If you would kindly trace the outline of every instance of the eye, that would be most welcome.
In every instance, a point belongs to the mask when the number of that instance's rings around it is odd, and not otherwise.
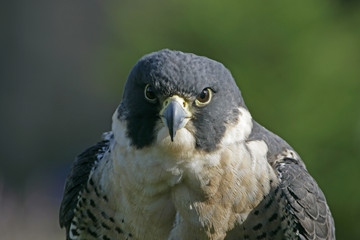
[[[145,87],[144,93],[146,100],[147,100],[152,103],[156,102],[157,99],[152,87],[150,84],[147,84]]]
[[[210,88],[206,88],[204,89],[203,89],[201,93],[198,95],[196,100],[195,101],[196,105],[199,106],[204,106],[210,102],[212,97],[212,92]]]

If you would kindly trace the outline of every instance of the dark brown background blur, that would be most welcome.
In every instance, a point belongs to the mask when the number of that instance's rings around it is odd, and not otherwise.
[[[338,239],[360,239],[360,106],[360,4],[356,0],[252,1],[173,0],[151,1],[142,0],[112,1],[88,0],[69,1],[25,0],[13,0],[2,4],[0,11],[1,36],[0,109],[0,227],[1,239],[64,239],[64,232],[58,226],[58,212],[64,181],[74,157],[85,148],[99,140],[102,132],[110,129],[111,115],[120,101],[124,82],[130,69],[142,55],[164,48],[175,49],[207,56],[224,63],[232,72],[255,119],[288,141],[299,153],[325,193],[335,219]]]

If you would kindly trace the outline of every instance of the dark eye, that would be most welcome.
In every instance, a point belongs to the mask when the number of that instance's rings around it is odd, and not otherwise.
[[[151,85],[149,84],[148,83],[145,87],[144,93],[145,97],[148,101],[153,103],[157,100],[156,97],[156,96]]]
[[[203,106],[207,104],[211,101],[212,95],[211,89],[207,88],[203,89],[201,93],[198,96],[195,102],[197,106]]]

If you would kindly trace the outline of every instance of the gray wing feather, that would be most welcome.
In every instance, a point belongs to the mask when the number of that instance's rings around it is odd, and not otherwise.
[[[334,222],[330,211],[323,193],[317,184],[304,167],[299,164],[299,161],[292,159],[286,158],[275,164],[275,168],[278,172],[281,180],[280,187],[284,193],[288,204],[288,210],[296,219],[298,227],[300,239],[335,239],[335,235]]]
[[[72,167],[71,171],[68,176],[66,180],[63,198],[61,203],[59,217],[60,227],[66,227],[67,236],[72,219],[74,215],[74,210],[77,204],[78,198],[79,193],[83,190],[87,183],[89,175],[92,169],[101,158],[103,154],[109,147],[109,141],[105,140],[98,143],[94,145],[87,149],[79,155],[75,160]]]
[[[269,147],[268,156],[269,165],[270,163],[278,173],[281,179],[280,186],[285,196],[288,203],[288,209],[294,216],[297,222],[300,236],[301,239],[335,239],[335,233],[334,222],[332,217],[324,195],[316,182],[307,171],[305,165],[297,154],[286,141],[262,126],[255,121],[253,121],[253,128],[248,140],[264,140]],[[299,160],[287,158],[279,159],[282,153],[288,150],[293,150]]]

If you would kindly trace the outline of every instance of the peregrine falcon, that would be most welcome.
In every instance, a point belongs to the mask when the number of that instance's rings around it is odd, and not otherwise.
[[[301,158],[283,139],[261,126],[253,119],[229,70],[216,61],[189,53],[167,50],[162,50],[144,56],[138,61],[129,74],[124,90],[122,100],[112,117],[112,129],[95,145],[86,150],[77,157],[67,178],[60,211],[60,226],[66,228],[66,239],[100,239],[105,240],[126,239],[143,240],[264,239],[335,239],[334,221],[323,193],[308,172]]]

